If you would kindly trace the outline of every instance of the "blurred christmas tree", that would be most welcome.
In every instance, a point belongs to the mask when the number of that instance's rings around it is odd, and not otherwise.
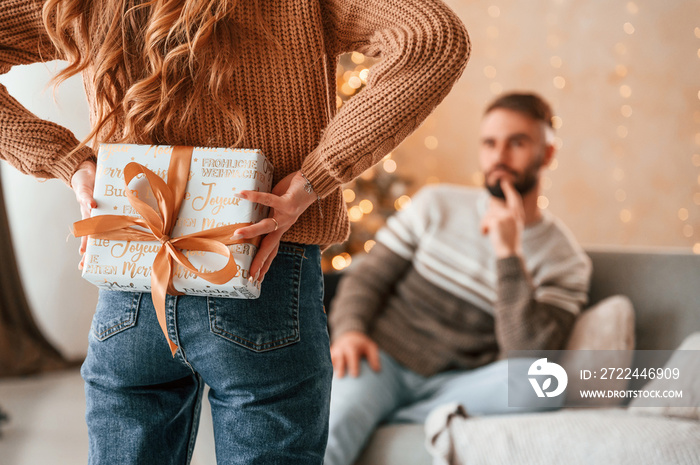
[[[349,265],[353,255],[368,252],[374,244],[375,233],[385,224],[387,218],[411,202],[407,193],[412,182],[396,174],[397,164],[390,153],[380,162],[354,181],[345,185],[343,194],[348,207],[348,211],[351,222],[351,231],[349,239],[345,243],[333,245],[323,253],[322,266],[324,272],[341,270]],[[338,109],[353,96],[362,90],[366,84],[370,68],[376,61],[355,52],[341,57],[337,71],[337,103]]]

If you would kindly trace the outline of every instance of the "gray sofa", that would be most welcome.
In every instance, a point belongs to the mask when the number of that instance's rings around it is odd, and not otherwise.
[[[634,306],[636,348],[648,350],[675,350],[687,336],[700,330],[700,255],[678,250],[636,250],[620,248],[587,249],[593,263],[593,274],[588,305],[593,305],[610,296],[621,294],[627,296]],[[434,463],[425,447],[424,425],[383,425],[375,433],[355,465],[426,465]],[[519,422],[529,422],[519,426],[528,430],[534,425],[546,431],[557,428],[557,424],[589,424],[599,426],[595,421],[611,424],[604,415],[620,415],[625,409],[607,409],[611,411],[578,410],[573,413],[561,412],[534,414],[527,417],[510,416],[492,417],[483,422],[483,427],[497,431],[504,431]],[[700,425],[693,421],[664,418],[658,421],[682,426],[682,432],[668,435],[675,438],[679,434],[688,434],[692,437],[700,437]],[[611,463],[631,463],[614,459],[621,452],[599,445],[599,459]],[[326,304],[332,300],[339,275],[326,275]],[[516,454],[504,463],[542,463]],[[640,425],[653,419],[632,419],[625,417],[615,421]],[[664,458],[665,463],[700,463],[697,455],[689,461]],[[493,443],[477,442],[468,446],[475,449],[495,447]],[[511,443],[518,441],[517,428],[513,436],[505,439]],[[676,454],[678,448],[674,446],[669,449],[669,454]],[[494,459],[485,459],[472,462],[489,463]],[[591,445],[574,442],[585,449]],[[489,457],[488,450],[484,450],[482,457]],[[660,463],[649,457],[648,463]],[[562,453],[566,454],[566,447],[562,447]],[[570,420],[565,415],[574,415]],[[579,463],[572,459],[568,463]]]

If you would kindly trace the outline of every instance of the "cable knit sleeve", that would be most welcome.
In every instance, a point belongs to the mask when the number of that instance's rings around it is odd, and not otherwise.
[[[329,312],[329,325],[331,332],[331,340],[335,340],[344,333],[353,330],[368,333],[373,320],[381,312],[388,297],[394,292],[394,288],[411,265],[411,261],[399,256],[381,243],[377,243],[367,255],[355,266],[346,271],[339,283],[337,292],[331,304],[331,308]]]
[[[319,144],[303,163],[302,171],[322,198],[342,184],[355,178],[393,149],[419,125],[447,95],[465,67],[470,53],[470,43],[466,29],[457,16],[441,0],[321,0],[327,54],[333,59],[343,52],[358,51],[372,57],[381,57],[381,61],[372,67],[366,87],[343,106],[325,129]]]
[[[548,303],[537,301],[535,297],[535,290],[520,258],[515,255],[497,260],[498,285],[497,290],[497,300],[494,306],[496,338],[502,355],[506,356],[509,350],[557,350],[562,348],[572,330],[576,313]]]
[[[9,94],[5,86],[0,85],[0,158],[24,173],[46,178],[58,178],[70,185],[70,180],[78,165],[93,155],[92,149],[86,147],[71,155],[67,154],[80,143],[70,131],[59,125],[39,118],[30,112]],[[5,74],[14,66],[59,59],[59,53],[52,44],[44,28],[41,15],[43,0],[3,0],[0,4],[0,74]]]

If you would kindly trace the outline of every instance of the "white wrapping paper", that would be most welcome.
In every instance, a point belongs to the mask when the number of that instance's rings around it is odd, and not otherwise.
[[[172,238],[220,226],[239,223],[254,223],[267,217],[267,207],[233,196],[243,190],[271,191],[272,167],[259,150],[194,147],[189,177],[179,214],[171,235]],[[82,277],[99,287],[112,290],[150,292],[152,263],[162,244],[158,241],[126,241],[97,239],[89,237]],[[144,165],[166,181],[172,147],[122,144],[101,144],[99,148],[94,196],[98,205],[91,215],[118,215],[139,216],[126,197],[123,169],[130,161]],[[216,285],[206,281],[175,263],[173,282],[175,289],[186,294],[248,299],[259,297],[260,289],[247,280],[250,265],[257,249],[252,243],[228,245],[238,267],[237,275],[226,284]],[[182,251],[196,268],[202,271],[217,271],[226,264],[226,258],[215,253],[190,250]],[[140,199],[157,209],[155,200],[143,177],[132,180],[129,187]]]

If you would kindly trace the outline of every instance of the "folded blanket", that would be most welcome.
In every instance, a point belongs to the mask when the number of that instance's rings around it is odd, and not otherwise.
[[[426,421],[426,446],[436,465],[548,465],[559,463],[570,465],[583,465],[607,463],[621,465],[698,465],[700,454],[700,422],[669,417],[635,415],[623,409],[562,410],[557,412],[468,418],[459,404],[449,404],[435,410]]]

